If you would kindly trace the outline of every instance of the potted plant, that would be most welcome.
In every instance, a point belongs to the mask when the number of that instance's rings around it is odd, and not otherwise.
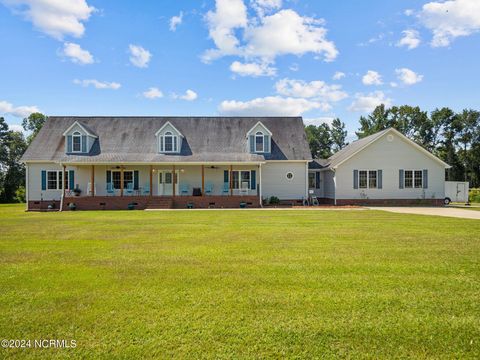
[[[81,192],[82,192],[80,188],[76,187],[73,189],[73,192],[75,196],[80,196]]]
[[[136,203],[132,203],[134,202],[130,203],[127,205],[127,209],[130,210],[134,210],[136,205],[138,204]]]
[[[76,210],[76,204],[74,203],[69,203],[68,206],[69,210],[74,211]]]

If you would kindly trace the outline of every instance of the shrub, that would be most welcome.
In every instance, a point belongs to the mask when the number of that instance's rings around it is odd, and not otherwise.
[[[271,196],[269,200],[269,204],[274,205],[276,205],[280,203],[280,202],[279,198],[275,196]]]
[[[470,189],[469,194],[469,201],[473,203],[480,203],[480,188],[472,188],[474,189]]]
[[[15,192],[15,201],[21,203],[25,203],[26,199],[26,193],[25,188],[24,186],[20,186]]]

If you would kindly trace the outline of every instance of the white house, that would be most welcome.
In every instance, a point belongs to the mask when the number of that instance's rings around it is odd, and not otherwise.
[[[125,209],[130,205],[136,208],[235,207],[244,206],[259,207],[273,196],[289,204],[302,204],[312,191],[323,203],[340,204],[419,203],[440,204],[444,197],[444,175],[446,164],[395,130],[389,129],[352,143],[329,159],[312,160],[304,130],[303,120],[299,117],[50,117],[22,157],[27,169],[26,182],[28,210],[40,210],[49,207],[67,209],[73,205],[78,209]]]

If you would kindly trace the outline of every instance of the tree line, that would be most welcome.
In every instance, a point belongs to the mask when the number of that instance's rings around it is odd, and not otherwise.
[[[356,136],[361,138],[390,127],[395,128],[453,167],[447,171],[447,180],[456,181],[469,181],[471,187],[480,187],[480,112],[475,110],[467,109],[457,113],[448,108],[436,109],[429,113],[418,108],[406,105],[387,108],[383,105],[378,105],[370,115],[360,117],[358,130]],[[0,116],[0,203],[25,202],[25,168],[20,160],[27,147],[46,121],[47,117],[40,113],[33,113],[22,121],[22,128],[29,134],[26,138],[22,132],[10,129],[4,118]],[[305,127],[307,138],[313,158],[327,158],[347,145],[347,133],[345,123],[336,117],[331,124],[309,125]]]
[[[31,134],[27,137],[20,131],[15,131],[10,129],[4,118],[0,116],[0,203],[25,202],[25,166],[19,161],[30,143],[41,128],[46,120],[46,116],[40,113],[33,113],[27,118],[23,119],[22,126],[25,131]]]
[[[393,127],[453,167],[447,171],[446,178],[451,181],[470,181],[470,187],[480,187],[480,111],[467,109],[457,113],[446,107],[435,110],[429,113],[418,108],[406,105],[387,108],[383,105],[378,105],[370,115],[360,117],[358,129],[355,134],[359,139],[385,129]],[[311,152],[314,158],[327,158],[347,145],[347,134],[344,123],[335,118],[331,125],[323,124],[318,126],[310,125],[305,128]]]

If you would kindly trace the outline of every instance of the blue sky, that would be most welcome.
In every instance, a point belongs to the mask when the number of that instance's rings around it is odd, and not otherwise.
[[[351,133],[358,128],[358,118],[382,102],[392,105],[418,105],[427,111],[445,105],[457,110],[480,107],[478,85],[480,81],[478,62],[480,39],[480,0],[323,1],[291,0],[139,1],[57,0],[0,0],[0,45],[3,50],[0,59],[0,112],[15,129],[27,113],[36,110],[52,115],[302,115],[308,122],[316,124],[340,116]]]

